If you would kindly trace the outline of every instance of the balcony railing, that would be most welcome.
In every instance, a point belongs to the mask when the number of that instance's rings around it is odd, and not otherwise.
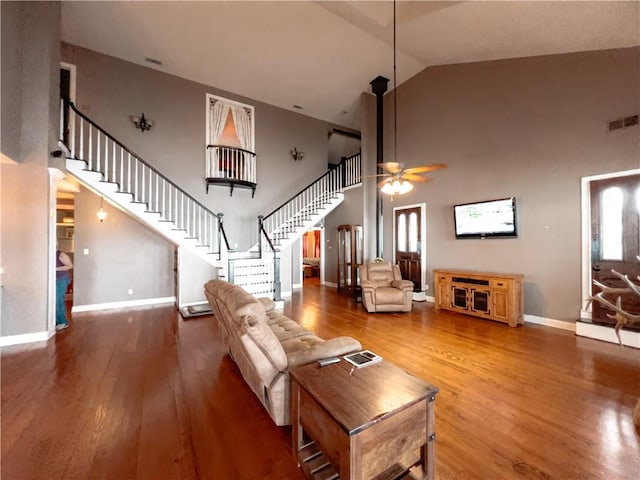
[[[207,145],[206,184],[206,190],[208,194],[209,185],[229,185],[230,189],[231,196],[235,187],[252,189],[252,198],[257,184],[256,165],[256,153],[240,148],[221,145]]]

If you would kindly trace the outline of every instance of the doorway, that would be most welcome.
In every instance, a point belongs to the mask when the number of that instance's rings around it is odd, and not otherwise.
[[[640,197],[640,175],[630,175],[629,176],[591,181],[590,185],[591,207],[591,261],[592,279],[602,284],[616,288],[625,288],[624,282],[613,270],[634,279],[640,274],[640,264],[638,260],[640,239],[639,219]],[[615,325],[615,321],[606,316],[615,313],[598,302],[594,302],[592,308],[592,320],[597,323]],[[640,313],[640,302],[637,295],[630,293],[620,293],[620,299],[624,309],[633,313]],[[592,294],[598,293],[600,288],[592,285]]]
[[[323,272],[323,237],[323,229],[318,227],[313,227],[303,234],[301,239],[302,255],[302,287],[314,284],[319,285],[322,281],[321,277]]]
[[[403,278],[414,282],[414,298],[416,293],[425,291],[426,258],[425,247],[426,226],[425,215],[425,203],[394,208],[394,263],[398,264]]]
[[[583,232],[582,237],[582,297],[586,299],[599,290],[593,287],[593,279],[616,288],[624,283],[610,271],[613,269],[634,279],[640,272],[640,264],[636,258],[640,253],[640,169],[584,178],[582,180]],[[613,313],[597,302],[593,302],[580,312],[582,318],[591,319],[593,323],[614,326],[616,322],[605,315]],[[624,306],[634,312],[640,313],[640,304],[635,297],[622,295],[621,300]]]

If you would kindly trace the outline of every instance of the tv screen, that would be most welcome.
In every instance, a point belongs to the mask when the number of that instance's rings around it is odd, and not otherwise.
[[[455,234],[457,239],[466,238],[517,237],[516,216],[516,206],[515,197],[472,203],[454,205],[454,214]]]

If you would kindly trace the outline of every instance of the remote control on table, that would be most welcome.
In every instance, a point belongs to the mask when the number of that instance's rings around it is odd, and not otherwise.
[[[340,362],[340,358],[336,357],[332,357],[334,358],[331,358],[320,360],[318,362],[321,367],[323,367],[331,364]]]

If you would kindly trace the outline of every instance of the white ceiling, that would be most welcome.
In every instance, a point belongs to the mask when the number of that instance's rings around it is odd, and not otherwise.
[[[62,37],[64,41],[291,110],[294,105],[304,106],[302,113],[359,130],[359,97],[362,91],[371,92],[369,82],[379,74],[393,80],[393,1],[319,1],[97,2],[64,2],[62,9]],[[399,84],[429,66],[635,46],[640,45],[640,1],[565,1],[468,1],[464,2],[402,1],[397,2],[397,79]],[[146,57],[162,61],[161,67],[148,63]]]

